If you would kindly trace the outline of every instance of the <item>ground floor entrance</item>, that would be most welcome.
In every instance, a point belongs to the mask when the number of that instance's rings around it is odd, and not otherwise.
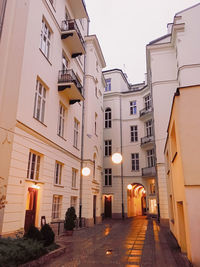
[[[24,227],[25,232],[27,232],[31,225],[35,226],[36,212],[37,206],[37,202],[38,190],[34,188],[29,187],[28,190],[26,206],[25,218],[25,222]]]
[[[145,189],[143,185],[138,183],[136,183],[128,185],[127,192],[127,216],[129,217],[145,215],[146,213],[146,193]]]
[[[111,218],[112,216],[112,197],[110,196],[105,196],[104,199],[104,214],[105,218]]]

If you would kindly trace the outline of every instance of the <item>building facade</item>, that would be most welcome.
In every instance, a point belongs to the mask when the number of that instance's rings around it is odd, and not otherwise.
[[[55,223],[64,219],[65,213],[70,206],[74,206],[78,217],[94,221],[96,216],[100,217],[100,200],[98,195],[95,208],[83,208],[88,203],[82,196],[85,189],[82,183],[81,168],[85,156],[93,163],[93,153],[87,155],[83,153],[83,121],[88,119],[89,113],[84,110],[83,100],[87,98],[87,91],[95,90],[85,79],[85,69],[87,64],[98,64],[99,75],[95,77],[98,84],[98,90],[102,92],[103,82],[100,69],[105,66],[100,46],[91,45],[96,52],[86,60],[90,38],[95,39],[96,37],[88,37],[88,16],[84,2],[80,0],[67,0],[55,1],[49,0],[35,1],[31,0],[13,1],[4,1],[4,5],[0,12],[4,14],[4,18],[1,23],[0,55],[1,59],[0,66],[1,71],[0,80],[0,172],[1,192],[6,194],[7,203],[4,209],[0,209],[0,235],[8,234],[23,229],[27,230],[31,223],[40,228],[42,217],[49,223]],[[102,167],[101,152],[99,148],[100,138],[96,140],[98,151],[97,180],[100,184],[99,172]],[[88,199],[101,191],[91,184],[91,189],[88,193]],[[95,111],[98,117],[98,121],[102,120],[102,112],[99,107]],[[94,116],[91,125],[96,120]],[[79,213],[81,205],[83,212]]]
[[[139,215],[150,214],[155,215],[157,211],[156,182],[155,177],[156,173],[155,168],[154,142],[153,119],[152,114],[151,93],[149,87],[144,83],[133,85],[129,84],[125,75],[121,70],[117,69],[103,71],[106,82],[106,86],[104,94],[104,166],[102,206],[102,211],[105,217],[119,218],[124,217],[130,217]],[[121,153],[123,158],[122,163],[117,165],[112,162],[111,155],[117,152]]]

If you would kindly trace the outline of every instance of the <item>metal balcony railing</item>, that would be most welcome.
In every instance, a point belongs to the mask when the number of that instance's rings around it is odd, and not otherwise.
[[[69,69],[70,70],[61,70],[59,71],[58,80],[58,84],[69,83],[74,83],[77,88],[82,95],[82,86],[75,74],[73,70]]]
[[[152,143],[154,141],[154,137],[152,136],[146,136],[142,138],[141,139],[141,146],[145,145],[146,144]]]
[[[155,176],[156,175],[156,171],[155,166],[151,166],[153,167],[148,167],[142,168],[142,176],[146,176],[144,177],[149,176]]]
[[[61,26],[61,31],[62,33],[65,32],[69,31],[74,30],[76,31],[83,46],[84,48],[85,46],[84,40],[79,29],[75,20],[73,19],[69,20],[66,20],[62,21]]]
[[[141,117],[152,112],[152,107],[148,107],[148,108],[145,107],[144,109],[140,110],[140,117]]]

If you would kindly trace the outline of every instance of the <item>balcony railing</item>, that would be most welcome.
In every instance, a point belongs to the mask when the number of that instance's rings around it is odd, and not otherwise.
[[[152,136],[146,136],[142,138],[141,139],[141,146],[145,146],[144,145],[152,143],[154,141],[154,137]]]
[[[66,20],[62,21],[61,26],[61,38],[62,40],[67,38],[71,36],[71,37],[74,36],[73,31],[75,31],[76,32],[78,37],[75,36],[75,38],[79,38],[80,41],[83,48],[84,49],[80,49],[83,50],[85,49],[85,45],[84,40],[79,29],[75,20],[73,19],[70,20]],[[79,54],[82,54],[83,51],[79,51],[78,55]]]
[[[75,74],[73,70],[69,69],[70,70],[60,70],[58,76],[58,91],[62,91],[68,88],[69,93],[68,93],[70,100],[83,100],[82,91],[82,86]]]
[[[152,112],[152,107],[148,107],[148,108],[145,107],[144,109],[140,110],[140,117],[141,117]]]
[[[144,177],[150,176],[151,177],[156,175],[156,171],[155,166],[151,166],[153,167],[148,167],[142,168],[142,176],[146,176]]]

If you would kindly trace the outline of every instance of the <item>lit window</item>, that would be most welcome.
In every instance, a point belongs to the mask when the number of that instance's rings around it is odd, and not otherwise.
[[[64,137],[64,133],[65,117],[65,109],[62,104],[60,104],[59,109],[59,114],[58,129],[58,135],[62,137]]]
[[[74,144],[73,142],[74,147],[76,147],[77,149],[78,145],[79,131],[79,123],[75,118],[74,120]]]
[[[52,210],[52,219],[60,219],[61,217],[61,210],[62,200],[62,196],[58,195],[53,195],[53,199]]]
[[[27,171],[27,178],[33,180],[37,180],[39,179],[40,163],[41,159],[40,155],[34,152],[29,152],[28,168]]]
[[[132,155],[131,153],[132,165],[132,171],[139,171],[139,153],[133,153]]]
[[[72,188],[76,188],[77,176],[78,170],[74,169],[73,167],[72,170]]]
[[[105,80],[106,82],[105,92],[111,91],[111,79],[110,78]]]
[[[130,126],[131,136],[131,142],[137,142],[138,140],[138,129],[137,125],[133,126]]]
[[[46,90],[44,86],[37,80],[36,85],[35,99],[34,112],[34,117],[43,123],[44,121],[45,108],[46,100]]]
[[[110,108],[106,108],[105,113],[105,128],[111,128],[112,126],[112,116],[111,109]]]
[[[155,183],[151,183],[150,186],[150,194],[155,194]]]
[[[148,167],[152,167],[155,166],[155,162],[154,149],[150,149],[152,150],[147,150],[147,161]]]
[[[137,112],[137,110],[136,101],[131,101],[130,104],[130,113],[131,115],[135,115]]]
[[[106,168],[108,169],[104,169],[105,181],[104,185],[107,186],[111,186],[112,184],[112,169],[110,168]]]
[[[112,140],[105,140],[104,143],[104,155],[107,156],[111,156],[112,152]]]
[[[62,171],[62,164],[56,161],[55,166],[55,171],[54,184],[59,185],[61,185]]]
[[[41,37],[40,48],[41,50],[48,59],[49,59],[50,51],[50,44],[51,32],[48,26],[47,27],[47,23],[46,23],[43,18],[42,22]]]

